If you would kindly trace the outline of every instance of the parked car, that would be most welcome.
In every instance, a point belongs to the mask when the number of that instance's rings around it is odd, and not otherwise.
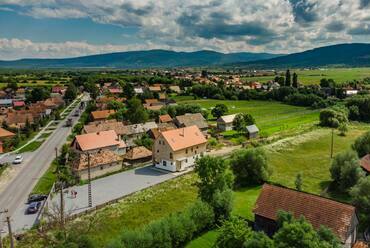
[[[41,194],[32,194],[34,195],[30,195],[28,198],[27,204],[28,203],[37,202],[45,200],[47,197],[47,195]]]
[[[74,116],[77,116],[75,117],[79,116],[80,113],[79,110],[77,110],[74,112]]]
[[[32,214],[37,213],[41,206],[41,202],[40,201],[38,202],[34,202],[30,203],[30,204],[27,209],[27,214]]]
[[[18,164],[22,163],[23,159],[24,158],[20,155],[17,155],[14,160],[13,163],[14,164]]]

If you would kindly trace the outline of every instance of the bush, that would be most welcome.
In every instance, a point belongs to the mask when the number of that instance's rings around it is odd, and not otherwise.
[[[351,151],[347,151],[336,155],[333,161],[330,169],[331,177],[342,192],[346,192],[348,190],[358,182],[360,178],[364,177],[364,173],[360,167],[359,160],[355,152]]]
[[[355,142],[352,146],[352,147],[357,153],[360,158],[370,153],[370,132],[368,132],[363,135],[357,138]]]
[[[215,215],[215,219],[219,222],[223,220],[227,219],[230,217],[233,206],[233,193],[231,189],[226,189],[222,191],[216,191],[213,195],[210,204],[213,208],[214,213]]]
[[[355,120],[366,121],[370,121],[370,95],[360,95],[352,97],[351,97],[347,99],[346,105],[349,109],[352,108],[352,112],[351,119]],[[356,107],[358,108],[356,110],[355,106]]]
[[[207,230],[213,226],[214,220],[214,214],[212,209],[208,204],[201,201],[197,201],[183,212],[170,215],[157,221],[150,223],[146,228],[139,230],[128,230],[122,234],[121,241],[124,248],[158,248],[183,247],[185,243],[191,240],[195,234],[199,234],[202,232]],[[112,243],[111,247],[117,247],[117,243]]]
[[[365,228],[369,227],[370,219],[370,176],[363,178],[351,189],[350,193],[352,200],[352,202],[356,207],[359,213],[360,222],[361,226]]]
[[[252,234],[252,231],[241,218],[234,217],[224,222],[219,230],[220,234],[217,239],[216,242],[215,247],[222,248],[226,248],[243,247],[244,244],[247,240]]]
[[[232,169],[235,176],[235,183],[239,186],[245,186],[253,184],[261,184],[269,179],[272,172],[268,165],[267,161],[267,157],[263,149],[259,148],[253,149],[247,149],[236,151],[231,157],[230,161],[230,165]]]

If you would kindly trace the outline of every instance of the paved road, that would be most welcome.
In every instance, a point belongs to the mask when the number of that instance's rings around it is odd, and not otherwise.
[[[74,117],[72,116],[75,110],[72,110],[70,114],[62,121],[58,124],[56,129],[42,145],[35,151],[28,154],[22,164],[16,166],[23,166],[17,175],[6,187],[0,194],[0,209],[8,209],[11,217],[14,230],[18,230],[24,227],[28,227],[33,224],[32,219],[36,219],[36,215],[25,216],[24,212],[27,206],[25,203],[28,196],[39,179],[48,168],[55,156],[55,147],[59,148],[65,143],[67,138],[71,131],[71,127],[65,127],[65,121],[69,118],[73,118],[74,123],[78,117]],[[1,222],[0,225],[0,229],[5,224]],[[0,218],[3,219],[4,215]]]
[[[164,171],[158,170],[149,165],[147,166],[130,170],[92,181],[92,193],[93,207],[120,198],[149,187],[168,180],[180,175],[181,173],[168,173]],[[80,186],[75,186],[67,189],[65,195],[65,211],[69,214],[75,214],[89,209],[88,204],[88,184]],[[60,202],[60,198],[57,193],[53,198],[51,202],[50,208],[53,209],[53,206],[59,206]],[[77,198],[72,198],[70,192],[72,189],[77,191]]]

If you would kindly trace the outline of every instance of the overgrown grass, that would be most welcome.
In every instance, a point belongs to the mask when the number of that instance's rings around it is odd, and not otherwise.
[[[214,100],[210,99],[204,100],[191,100],[191,101],[175,99],[181,103],[196,103],[210,112],[215,105],[221,103],[226,105],[229,111],[228,114],[243,113],[249,113],[254,117],[262,135],[269,135],[285,131],[289,131],[293,129],[297,129],[308,126],[312,126],[318,122],[319,110],[313,110],[301,107],[288,105],[274,101],[257,101],[253,100],[249,101]]]
[[[7,164],[4,164],[0,165],[0,177],[4,171],[5,171],[8,166]]]
[[[48,194],[50,191],[54,182],[56,181],[56,176],[54,172],[56,169],[57,164],[56,164],[55,160],[54,160],[48,169],[38,181],[32,191],[33,194]]]
[[[31,152],[36,150],[42,145],[43,141],[34,141],[30,143],[29,144],[18,151],[17,153]]]

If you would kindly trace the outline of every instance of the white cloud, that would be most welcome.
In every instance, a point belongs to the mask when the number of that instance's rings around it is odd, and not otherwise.
[[[366,6],[359,0],[257,0],[253,1],[237,0],[185,0],[179,1],[167,0],[3,0],[1,3],[22,6],[17,11],[22,14],[30,15],[36,18],[76,18],[87,17],[98,23],[107,23],[127,27],[132,25],[139,29],[138,36],[146,44],[139,46],[134,44],[125,46],[99,45],[92,45],[86,42],[44,43],[31,43],[35,46],[50,47],[52,51],[49,56],[65,56],[93,53],[101,51],[120,50],[143,47],[148,48],[170,48],[174,50],[183,50],[212,49],[226,52],[237,51],[261,51],[283,53],[299,51],[329,44],[356,41],[364,41],[370,36],[359,35],[362,27],[368,27],[370,18],[370,6]],[[49,55],[41,49],[39,56]],[[33,56],[37,56],[36,52],[32,52]]]

